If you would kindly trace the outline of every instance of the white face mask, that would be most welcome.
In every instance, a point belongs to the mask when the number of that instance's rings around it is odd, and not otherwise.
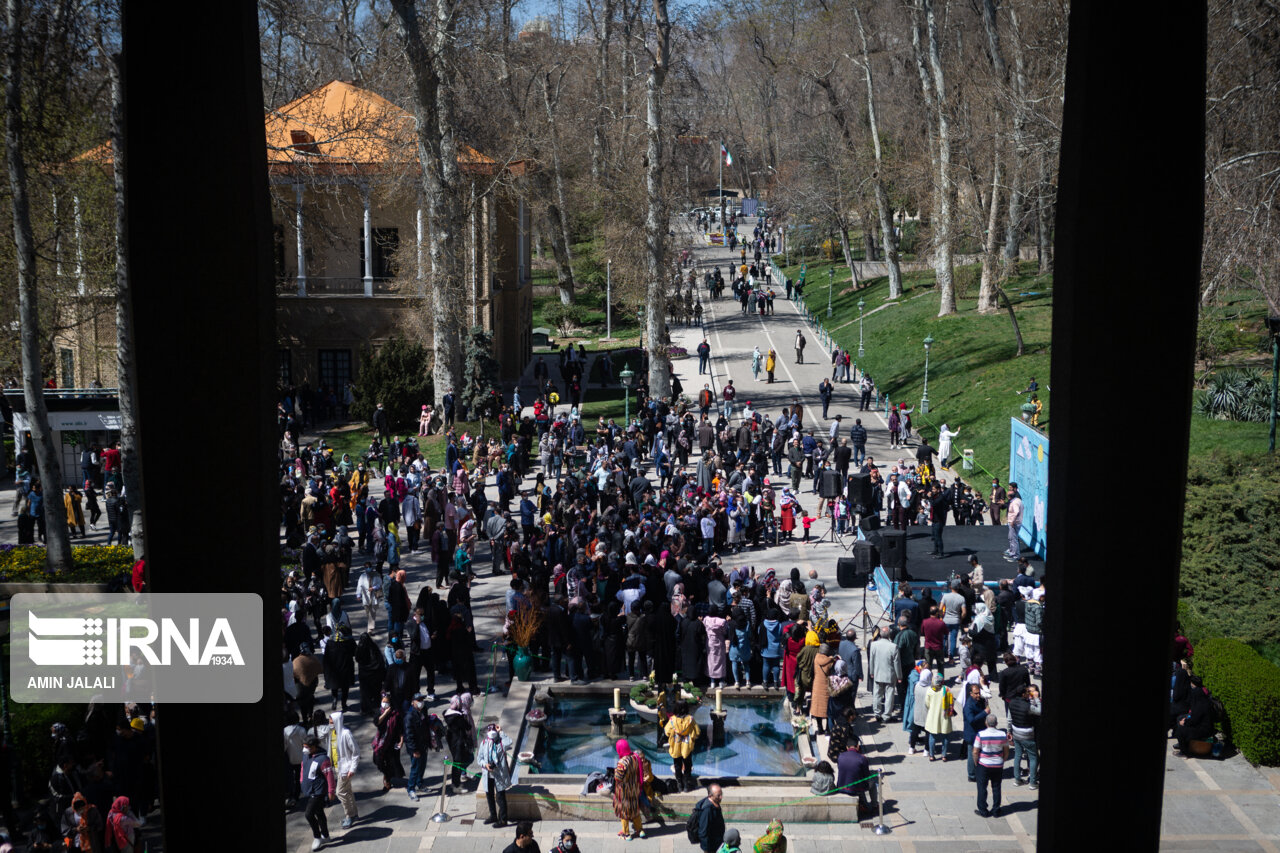
[[[310,748],[306,747],[302,747],[302,753],[306,756],[310,756],[311,752]]]

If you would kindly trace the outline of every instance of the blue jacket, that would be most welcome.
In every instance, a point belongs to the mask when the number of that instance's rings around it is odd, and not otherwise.
[[[767,619],[762,623],[761,630],[762,648],[760,653],[762,658],[777,659],[782,657],[784,653],[782,642],[783,637],[782,624],[776,620]]]
[[[533,526],[536,509],[535,504],[527,497],[522,499],[520,506],[521,524],[527,526]]]
[[[963,733],[963,739],[965,743],[973,744],[978,733],[986,728],[986,718],[989,712],[985,702],[978,702],[970,700],[964,704],[964,715],[965,723]]]

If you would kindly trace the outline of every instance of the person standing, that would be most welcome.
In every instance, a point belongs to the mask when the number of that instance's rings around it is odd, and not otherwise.
[[[443,718],[446,728],[446,741],[450,751],[451,765],[450,786],[446,793],[451,796],[459,792],[462,775],[465,769],[474,759],[476,751],[476,730],[471,714],[473,699],[471,692],[463,692],[453,697]]]
[[[1002,488],[998,479],[993,478],[989,506],[991,522],[993,526],[999,526],[1001,523],[1001,512],[1005,507],[1007,499],[1007,494],[1004,488]]]
[[[736,396],[736,390],[733,384],[733,379],[728,379],[726,386],[722,389],[723,405],[723,414],[726,419],[732,418],[733,402]]]
[[[951,499],[949,491],[943,490],[936,479],[932,484],[930,499],[931,532],[934,549],[932,556],[936,559],[945,558],[943,539],[943,535],[949,510],[951,506]]]
[[[974,812],[983,817],[1000,817],[1002,775],[1004,763],[1008,756],[1010,735],[997,728],[998,720],[995,714],[988,714],[985,720],[986,728],[977,733],[974,746],[977,756],[975,764],[975,777],[977,785],[977,808]],[[987,785],[990,785],[992,808],[988,811]]]
[[[944,423],[939,432],[939,444],[938,448],[939,462],[939,470],[950,468],[949,461],[952,448],[952,440],[960,435],[959,430],[953,431],[949,430],[949,425]]]
[[[381,602],[383,591],[382,577],[374,572],[372,562],[366,561],[361,575],[357,583],[357,594],[366,616],[366,633],[373,634],[376,630],[376,607]]]
[[[699,375],[704,374],[709,372],[709,362],[710,348],[708,340],[704,338],[697,348],[697,352],[699,357]]]
[[[939,742],[942,747],[942,762],[948,761],[948,746],[949,737],[953,730],[954,698],[944,684],[941,676],[935,673],[924,697],[926,711],[925,718],[925,730],[927,734],[927,745],[930,761],[936,761],[935,747]]]
[[[853,449],[853,465],[860,467],[866,457],[866,444],[868,436],[866,428],[863,426],[860,418],[856,418],[854,426],[850,428],[849,436]]]
[[[304,759],[300,775],[303,796],[307,799],[305,815],[313,833],[312,851],[319,850],[329,838],[327,819],[324,811],[326,804],[334,800],[336,789],[335,772],[330,758],[321,747],[319,737],[312,735],[304,741],[303,751]]]
[[[797,364],[803,364],[803,352],[806,345],[806,341],[802,333],[802,329],[798,329],[794,343]]]
[[[752,356],[751,367],[754,378],[758,381],[763,361],[763,356],[758,345],[754,349]]]
[[[766,359],[766,363],[765,367],[767,375],[767,383],[772,384],[775,380],[774,373],[777,361],[777,355],[776,350],[770,348]]]
[[[1009,562],[1015,562],[1021,554],[1021,545],[1019,537],[1019,530],[1022,523],[1024,505],[1018,491],[1018,483],[1010,482],[1009,489],[1007,524],[1009,549],[1003,554],[1005,560]]]
[[[404,746],[411,756],[409,773],[407,779],[407,793],[411,801],[419,801],[418,790],[426,766],[429,734],[424,710],[425,696],[417,692],[410,702],[405,716],[404,735]]]
[[[378,435],[380,442],[384,447],[388,446],[390,442],[390,436],[388,418],[387,414],[382,403],[377,403],[375,411],[373,415],[373,425],[374,429]]]
[[[456,410],[456,398],[453,390],[451,387],[442,399],[442,404],[444,408],[444,418],[446,428],[450,428],[454,425]]]
[[[831,402],[833,391],[833,386],[831,380],[824,377],[819,386],[818,392],[822,403],[822,416],[825,421],[828,417],[828,410]]]
[[[895,685],[900,675],[899,652],[898,647],[876,627],[868,653],[868,666],[873,687],[872,712],[877,723],[882,723],[891,716],[895,705]]]
[[[887,422],[889,434],[890,448],[895,449],[899,448],[899,444],[901,431],[901,417],[896,407],[890,410]]]
[[[870,376],[863,372],[860,387],[861,396],[860,405],[860,410],[864,411],[871,408],[871,398],[874,386]]]
[[[343,828],[350,828],[359,817],[351,782],[359,764],[359,750],[351,731],[344,724],[342,711],[334,711],[329,715],[332,725],[330,730],[329,757],[336,768],[336,795],[344,810]]]
[[[511,772],[507,752],[512,744],[510,737],[503,733],[497,724],[491,724],[487,727],[477,755],[477,760],[483,771],[480,785],[485,789],[489,815],[484,822],[498,828],[507,826],[507,803],[506,792],[512,785]]]
[[[948,633],[947,646],[948,657],[956,657],[960,625],[968,615],[966,600],[959,592],[960,582],[958,578],[951,582],[951,588],[949,592],[943,595],[941,602],[942,611],[941,616]]]
[[[626,739],[620,739],[616,744],[618,759],[614,774],[614,785],[612,794],[614,813],[621,823],[619,837],[629,840],[636,837],[643,838],[647,837],[643,829],[644,791],[646,772],[648,763],[642,754],[634,753]]]
[[[925,659],[929,668],[937,674],[939,678],[943,678],[946,650],[947,626],[938,616],[938,606],[931,606],[927,617],[921,622],[921,634],[924,644]]]

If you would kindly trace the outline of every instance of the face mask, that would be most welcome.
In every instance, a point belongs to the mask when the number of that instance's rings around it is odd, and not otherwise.
[[[312,753],[311,752],[310,748],[306,747],[302,747],[302,752],[304,756],[308,756]]]
[[[384,710],[389,709],[390,705],[386,702],[381,703],[381,708]]]
[[[574,839],[566,839],[562,845],[566,850],[570,850],[574,849],[576,845]]]

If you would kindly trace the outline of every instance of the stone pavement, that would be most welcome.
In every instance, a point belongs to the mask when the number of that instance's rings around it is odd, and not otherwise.
[[[908,755],[901,723],[874,724],[865,719],[871,697],[863,690],[856,700],[865,717],[856,724],[874,769],[884,772],[887,836],[874,836],[869,824],[790,824],[787,828],[791,851],[918,850],[1034,850],[1038,792],[1015,786],[1007,769],[1003,791],[1005,806],[999,819],[975,816],[975,786],[967,782],[963,762],[930,763],[923,754]],[[1253,768],[1239,754],[1222,761],[1185,759],[1169,755],[1161,847],[1170,850],[1280,850],[1280,772]],[[449,823],[431,823],[441,780],[441,755],[431,752],[424,781],[431,793],[412,803],[402,789],[385,793],[368,753],[373,731],[371,719],[350,713],[347,719],[363,755],[354,783],[361,820],[349,830],[341,830],[342,809],[335,804],[327,809],[333,847],[360,853],[395,853],[432,850],[453,853],[499,853],[515,838],[512,829],[496,830],[483,824],[472,792],[449,800]],[[813,363],[795,364],[791,339],[804,322],[793,304],[777,298],[774,318],[743,317],[736,302],[727,297],[704,307],[713,350],[713,382],[734,378],[740,403],[751,399],[758,410],[775,415],[798,394],[806,406],[806,424],[826,432],[815,390],[831,366],[814,334],[805,328]],[[843,553],[837,544],[791,544],[743,554],[740,563],[766,568],[814,570],[827,585],[835,616],[844,622],[858,614],[863,603],[862,589],[840,589],[835,582],[835,559]],[[647,827],[649,839],[626,842],[616,837],[617,824],[612,820],[574,822],[582,853],[621,853],[625,849],[662,853],[691,851],[678,822]],[[477,635],[483,642],[499,633],[506,582],[488,574],[488,546],[480,544],[475,564],[480,577],[472,592]],[[523,712],[523,706],[505,708],[506,666],[500,654],[492,673],[489,654],[481,654],[478,669],[482,686],[491,683],[500,691],[476,698],[477,725]],[[772,342],[782,359],[774,386],[751,379],[750,352],[758,342],[764,350]],[[426,554],[423,550],[401,558],[412,596],[435,576]],[[312,839],[300,808],[287,813],[288,851],[309,851]],[[889,457],[886,426],[877,417],[861,413],[870,434],[868,452],[883,464]],[[0,494],[0,542],[16,542],[16,527],[8,513],[13,499],[11,481]],[[845,413],[846,427],[858,413],[855,391],[839,384],[830,414]],[[534,824],[538,843],[545,852],[554,847],[565,824],[548,821]],[[750,822],[729,822],[741,832],[745,850],[763,831],[768,815],[761,814]],[[728,264],[728,251],[717,247],[694,249],[698,264]],[[455,686],[447,675],[440,675],[433,711],[441,714]],[[698,390],[697,360],[676,362],[686,389]],[[700,339],[697,329],[672,328],[673,342],[693,350]],[[1012,575],[1008,563],[986,560],[989,580]],[[1106,820],[1108,805],[1082,801],[1093,820]],[[343,599],[358,629],[364,625],[352,591]],[[865,597],[872,621],[882,616],[874,595]],[[277,772],[276,756],[261,758],[264,772]],[[725,804],[732,811],[735,799],[732,787],[726,789]],[[998,699],[992,704],[1003,725],[1005,711]],[[1057,701],[1060,692],[1050,687],[1045,701]],[[802,495],[802,502],[816,507],[816,496]],[[1124,803],[1110,807],[1121,820]],[[385,622],[380,622],[377,638],[385,639]],[[352,690],[352,707],[358,706],[358,690]],[[318,707],[328,708],[322,688]],[[104,532],[88,541],[105,541]],[[609,802],[601,797],[602,816]]]

